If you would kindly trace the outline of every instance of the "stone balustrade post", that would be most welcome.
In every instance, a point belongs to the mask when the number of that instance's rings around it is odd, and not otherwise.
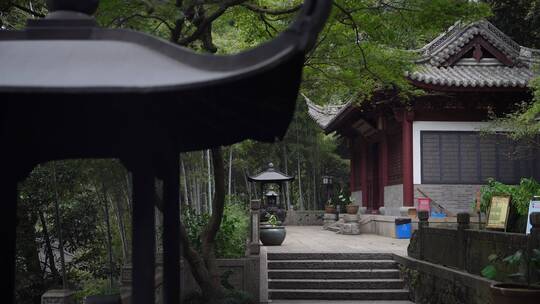
[[[457,265],[459,269],[465,269],[466,267],[467,242],[466,229],[470,228],[470,215],[467,213],[458,213],[457,216],[457,245],[456,243],[457,249]]]
[[[250,237],[248,249],[250,255],[257,255],[260,253],[259,234],[259,213],[261,202],[260,200],[252,200],[250,204]]]
[[[425,228],[429,227],[429,221],[428,223],[429,216],[429,212],[424,210],[420,210],[422,211],[418,211],[418,217],[419,221],[418,228],[418,232],[420,235],[419,240],[420,238],[419,245],[419,251],[420,259],[423,260],[424,258],[424,252],[426,244],[425,243]]]

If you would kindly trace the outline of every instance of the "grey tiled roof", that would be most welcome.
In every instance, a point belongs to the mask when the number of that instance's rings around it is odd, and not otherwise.
[[[459,22],[418,51],[420,59],[416,62],[418,66],[417,70],[406,74],[410,79],[432,85],[471,88],[526,88],[533,75],[533,65],[540,63],[540,50],[522,47],[486,20],[465,25]],[[453,55],[461,51],[475,36],[480,36],[513,61],[514,66],[507,66],[493,58],[484,58],[479,62],[471,58],[463,58],[452,66],[447,66],[447,60]]]
[[[321,128],[325,129],[330,123],[348,104],[348,103],[343,104],[339,105],[333,105],[319,106],[312,102],[309,98],[302,94],[305,100],[308,107],[308,114]]]
[[[527,87],[528,83],[533,76],[533,72],[528,67],[487,66],[461,66],[457,65],[452,67],[438,67],[427,64],[424,64],[416,71],[407,75],[410,79],[422,82],[427,84],[458,87],[469,88],[490,88],[494,87],[515,88],[519,87],[523,88]]]

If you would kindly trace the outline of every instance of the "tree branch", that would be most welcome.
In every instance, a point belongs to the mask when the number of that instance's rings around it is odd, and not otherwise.
[[[11,2],[11,6],[27,13],[37,17],[41,17],[41,18],[45,17],[45,15],[41,13],[35,11],[31,9],[20,5],[15,3]]]
[[[176,42],[181,45],[187,45],[200,38],[205,32],[210,24],[215,20],[225,13],[228,8],[241,4],[248,0],[233,0],[223,4],[214,12],[208,17],[202,20],[197,26],[197,28],[191,35],[181,39]]]
[[[266,7],[262,7],[255,5],[251,3],[243,3],[242,6],[254,12],[262,14],[275,15],[291,14],[292,13],[298,11],[302,8],[302,4],[289,8],[284,9],[280,9],[272,10],[274,9],[269,9]]]

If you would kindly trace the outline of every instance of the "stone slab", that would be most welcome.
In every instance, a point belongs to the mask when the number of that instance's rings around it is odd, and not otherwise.
[[[359,223],[353,223],[355,222],[349,223],[347,222],[343,224],[340,229],[340,233],[346,235],[359,235],[360,233]]]
[[[41,298],[41,304],[72,304],[76,303],[74,298],[75,292],[70,290],[60,289],[56,289],[58,290],[49,290],[44,293]]]
[[[409,239],[397,239],[371,234],[349,235],[336,234],[335,232],[324,230],[320,227],[312,226],[287,226],[287,236],[284,242],[281,246],[269,246],[265,248],[269,253],[276,252],[300,252],[298,253],[313,252],[329,253],[336,252],[342,253],[353,252],[376,252],[393,253],[406,256]]]
[[[345,223],[347,223],[358,222],[359,218],[360,217],[356,214],[344,214],[343,219]]]

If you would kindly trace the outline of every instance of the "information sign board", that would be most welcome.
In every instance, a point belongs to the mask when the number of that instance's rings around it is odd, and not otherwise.
[[[540,197],[535,197],[534,199],[530,201],[529,206],[528,214],[527,217],[527,221],[526,234],[530,234],[530,229],[531,231],[532,226],[530,222],[530,217],[531,213],[536,212],[540,212]]]
[[[493,196],[491,200],[490,207],[488,211],[486,228],[493,229],[499,229],[506,230],[507,220],[508,220],[508,216],[510,209],[510,196]]]

